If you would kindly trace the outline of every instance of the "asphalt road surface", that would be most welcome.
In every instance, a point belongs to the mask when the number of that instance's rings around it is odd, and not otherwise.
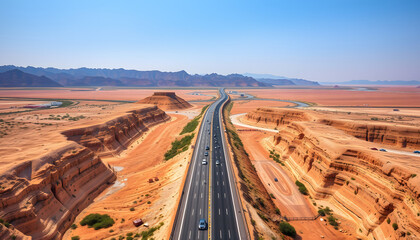
[[[203,118],[193,155],[185,183],[182,196],[174,224],[170,239],[184,240],[211,239],[250,239],[245,222],[239,197],[234,180],[231,162],[228,155],[224,130],[222,126],[221,112],[223,104],[229,99],[223,89],[220,89],[220,98],[210,106]],[[205,230],[198,230],[199,219],[205,219],[209,227]],[[208,164],[202,164],[204,158]],[[207,151],[209,156],[204,156]],[[205,149],[209,146],[209,150]]]

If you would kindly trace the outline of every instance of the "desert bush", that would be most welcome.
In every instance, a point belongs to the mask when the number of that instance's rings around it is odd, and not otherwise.
[[[398,228],[398,224],[397,223],[393,223],[392,226],[394,230],[397,230]]]
[[[80,237],[78,236],[75,236],[71,237],[71,240],[80,240]]]
[[[305,185],[297,180],[296,181],[295,183],[298,187],[298,189],[302,194],[307,195],[308,195],[308,191]]]
[[[104,215],[98,214],[90,214],[84,218],[80,223],[81,226],[89,225],[88,226],[93,228],[96,230],[103,228],[107,228],[113,225],[114,224],[114,220],[107,214],[102,214]]]
[[[281,232],[286,235],[288,236],[295,237],[296,235],[296,231],[294,227],[290,224],[287,222],[283,222],[285,221],[281,222],[280,221],[279,227]]]

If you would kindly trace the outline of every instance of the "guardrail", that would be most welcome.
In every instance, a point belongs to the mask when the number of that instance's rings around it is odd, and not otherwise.
[[[286,221],[310,221],[315,220],[320,216],[318,213],[318,215],[311,217],[292,217],[282,216],[282,218]]]

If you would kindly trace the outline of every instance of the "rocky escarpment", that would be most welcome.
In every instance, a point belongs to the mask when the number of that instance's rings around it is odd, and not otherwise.
[[[356,232],[362,236],[369,238],[384,239],[384,236],[395,238],[406,236],[409,232],[411,237],[420,237],[420,180],[415,167],[407,166],[396,161],[396,157],[404,158],[405,157],[383,154],[367,149],[363,144],[365,138],[358,135],[362,124],[344,124],[338,120],[320,120],[313,116],[311,121],[306,121],[299,118],[279,126],[280,131],[272,138],[272,145],[280,154],[286,166],[295,177],[306,185],[312,197],[316,199],[329,199],[335,206],[348,214],[357,224]],[[392,137],[385,136],[387,132],[400,136],[412,136],[405,130],[400,132],[398,129],[386,130],[382,127],[377,128],[385,134],[382,143],[389,143],[394,145],[395,141],[385,140]],[[298,110],[278,110],[277,115],[292,120]],[[255,111],[247,120],[258,119],[258,115]],[[392,224],[388,224],[388,217],[390,222],[398,224],[398,230],[392,229]],[[276,122],[275,118],[268,122]]]
[[[344,131],[349,134],[358,138],[364,140],[371,142],[376,142],[406,148],[411,148],[415,149],[420,147],[420,128],[411,126],[392,126],[388,124],[380,123],[359,123],[352,121],[345,120],[341,120],[321,119],[320,123],[332,126],[339,129]]]
[[[161,109],[166,110],[175,110],[184,109],[192,107],[193,106],[183,99],[179,97],[173,92],[156,92],[151,96],[146,98],[139,101],[138,103],[147,104],[152,104],[157,106]]]
[[[155,106],[154,107],[150,107],[132,111],[123,116],[117,118],[102,124],[92,126],[84,128],[74,129],[63,132],[64,135],[69,139],[89,148],[100,156],[106,156],[118,154],[129,146],[133,141],[139,137],[151,127],[162,122],[169,120],[170,118],[165,112]]]
[[[35,239],[59,239],[74,220],[78,213],[90,204],[96,196],[115,180],[115,175],[111,169],[105,165],[97,155],[88,148],[72,143],[43,157],[25,162],[1,175],[0,180],[2,187],[0,191],[0,217],[11,224],[22,233]]]
[[[289,109],[286,115],[282,112],[275,109],[267,108],[258,108],[253,111],[246,114],[243,120],[258,124],[276,128],[282,125],[288,124],[294,121],[310,121],[311,117],[301,111]]]
[[[8,228],[0,224],[0,239],[7,239],[13,236],[20,238],[45,239],[60,239],[79,213],[85,208],[104,190],[115,180],[116,176],[112,169],[103,162],[99,155],[111,154],[120,152],[152,126],[170,119],[167,114],[155,106],[129,112],[125,115],[102,124],[84,128],[69,130],[63,133],[70,139],[76,141],[61,144],[62,147],[51,152],[46,155],[36,159],[25,161],[12,168],[0,173],[0,218],[12,225]]]

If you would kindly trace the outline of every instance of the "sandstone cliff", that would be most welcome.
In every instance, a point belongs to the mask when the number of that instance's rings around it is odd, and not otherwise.
[[[168,115],[156,107],[147,107],[139,110],[135,110],[105,123],[93,126],[76,129],[68,130],[63,133],[68,139],[76,142],[65,142],[61,144],[61,148],[54,150],[43,156],[32,160],[23,161],[17,165],[0,173],[0,218],[11,224],[10,229],[0,224],[0,239],[8,239],[14,235],[18,238],[47,239],[60,239],[79,213],[85,208],[104,190],[116,179],[115,172],[101,160],[100,155],[113,154],[121,152],[133,141],[139,137],[152,126],[169,119]]]
[[[162,122],[167,121],[170,117],[163,111],[155,106],[132,111],[125,115],[99,125],[90,126],[85,128],[74,129],[63,132],[64,135],[70,140],[77,142],[82,145],[89,148],[100,156],[113,155],[118,154],[129,146],[133,141],[139,137],[151,127]]]
[[[160,109],[167,110],[177,110],[184,109],[192,107],[193,106],[183,99],[179,97],[173,92],[156,92],[151,96],[146,98],[139,101],[138,103],[147,104],[152,104],[157,105]]]
[[[8,172],[1,175],[0,180],[4,188],[0,190],[0,215],[22,233],[35,239],[52,239],[59,238],[70,225],[80,211],[84,208],[116,178],[113,171],[104,164],[99,157],[90,150],[74,142],[39,159],[31,160],[23,163]]]
[[[384,124],[355,123],[348,121],[333,119],[319,119],[315,116],[308,116],[307,112],[296,110],[285,110],[259,109],[246,116],[246,120],[255,124],[259,122],[280,128],[280,132],[272,138],[272,146],[280,153],[287,167],[295,177],[306,185],[313,198],[318,199],[327,199],[340,209],[348,214],[358,225],[357,233],[369,238],[384,239],[385,233],[392,234],[395,238],[404,237],[409,231],[412,237],[420,237],[420,180],[417,175],[419,167],[416,163],[417,159],[413,158],[369,150],[364,142],[368,141],[405,147],[418,147],[419,138],[418,129],[410,127],[397,127]],[[392,223],[397,223],[399,227],[397,231],[392,230],[392,225],[387,223],[388,217]]]

